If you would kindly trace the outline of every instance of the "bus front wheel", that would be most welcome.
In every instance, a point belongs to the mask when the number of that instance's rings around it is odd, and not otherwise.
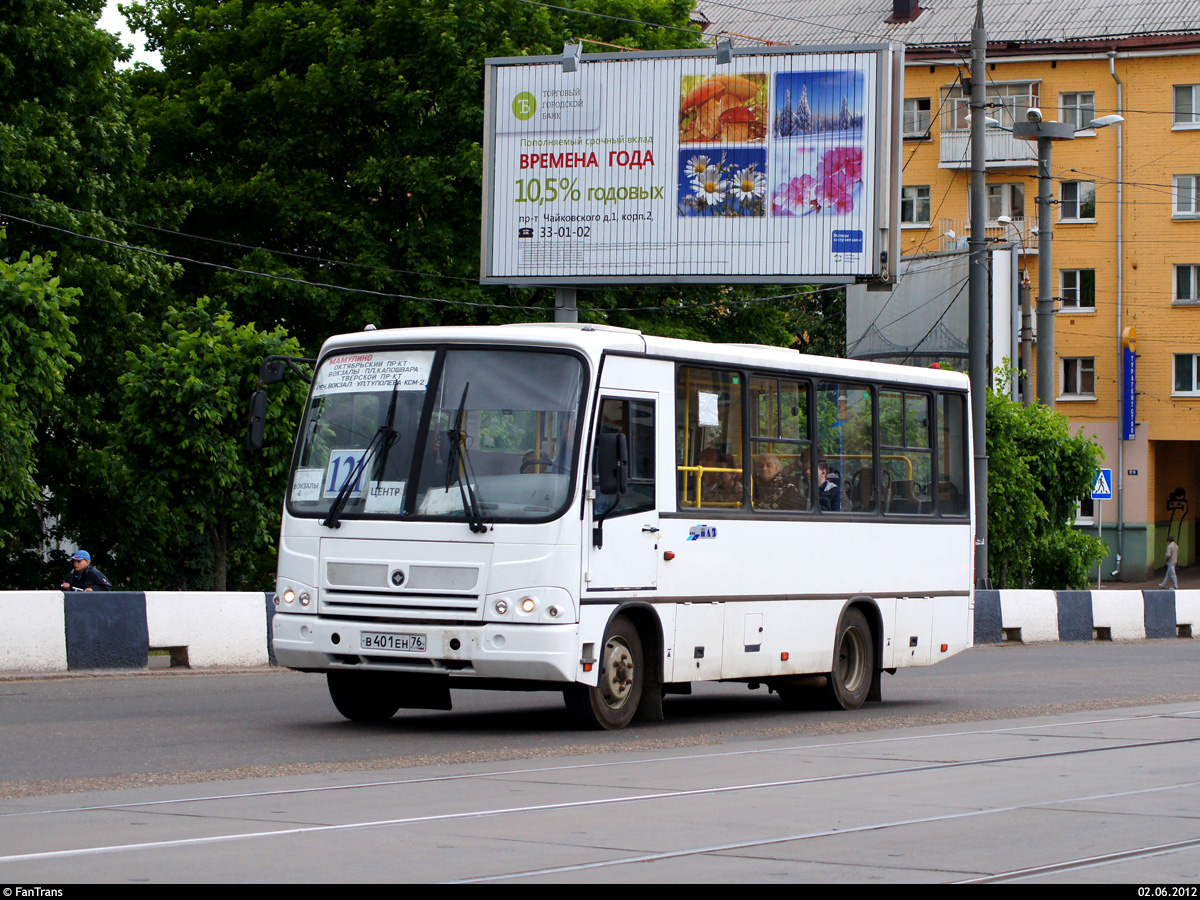
[[[389,721],[401,706],[402,695],[396,678],[387,673],[348,671],[329,671],[327,675],[329,693],[336,708],[345,718],[356,722],[377,723]]]
[[[825,690],[828,708],[852,710],[861,707],[867,698],[874,675],[874,650],[872,633],[864,615],[858,608],[850,608],[843,613],[837,629],[833,665]]]
[[[563,692],[567,708],[578,723],[588,728],[613,730],[622,728],[631,721],[640,703],[645,679],[645,669],[642,644],[636,628],[626,617],[618,616],[610,624],[599,658],[600,669],[597,687],[578,684],[571,685]]]

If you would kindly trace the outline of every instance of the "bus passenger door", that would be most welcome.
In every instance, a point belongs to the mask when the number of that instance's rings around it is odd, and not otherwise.
[[[585,543],[588,548],[584,592],[594,598],[615,591],[655,590],[657,586],[658,569],[659,517],[656,500],[655,477],[658,394],[644,391],[601,391],[593,444],[591,521],[586,523]],[[628,489],[623,495],[599,494],[595,465],[595,443],[604,432],[625,434],[629,453]]]

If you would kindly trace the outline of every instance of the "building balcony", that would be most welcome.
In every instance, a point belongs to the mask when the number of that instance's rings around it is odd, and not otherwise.
[[[1009,242],[1017,244],[1019,255],[1036,255],[1038,251],[1038,235],[1035,231],[1031,233],[1030,228],[1036,229],[1036,220],[1027,220],[1023,218],[1014,218],[1010,224],[990,220],[986,223],[985,234],[989,241],[998,243]],[[967,249],[970,235],[970,218],[939,218],[939,250],[946,251],[959,249],[963,250]]]
[[[1037,151],[1035,142],[1015,138],[1010,132],[997,128],[988,128],[985,134],[986,154],[986,167],[1037,166]],[[956,129],[942,127],[940,138],[941,143],[939,168],[969,169],[971,163],[970,154],[970,129]]]

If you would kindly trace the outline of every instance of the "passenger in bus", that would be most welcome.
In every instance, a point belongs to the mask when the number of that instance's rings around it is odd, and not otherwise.
[[[819,457],[817,464],[817,494],[820,511],[842,511],[842,496],[840,486],[830,475],[828,463],[823,457]]]
[[[741,503],[744,493],[744,486],[738,472],[732,471],[722,471],[714,473],[712,484],[704,489],[702,498],[704,503]],[[731,454],[721,454],[716,457],[712,464],[715,468],[726,469],[739,469],[736,457]]]
[[[794,510],[806,508],[797,486],[786,478],[779,457],[772,453],[764,453],[757,456],[754,463],[756,476],[755,481],[754,505],[755,509],[776,510]]]

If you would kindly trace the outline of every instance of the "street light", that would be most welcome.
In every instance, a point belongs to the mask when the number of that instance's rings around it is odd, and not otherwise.
[[[1077,129],[1071,122],[1044,122],[1040,109],[1031,106],[1026,112],[1026,121],[1015,123],[1012,129],[1013,137],[1037,142],[1038,155],[1038,177],[1039,291],[1037,305],[1038,338],[1037,359],[1037,399],[1048,407],[1053,407],[1055,358],[1054,335],[1054,304],[1050,289],[1053,276],[1051,206],[1052,202],[1051,151],[1053,141],[1074,140]],[[1109,115],[1091,121],[1085,128],[1096,129],[1124,122],[1121,115]]]

